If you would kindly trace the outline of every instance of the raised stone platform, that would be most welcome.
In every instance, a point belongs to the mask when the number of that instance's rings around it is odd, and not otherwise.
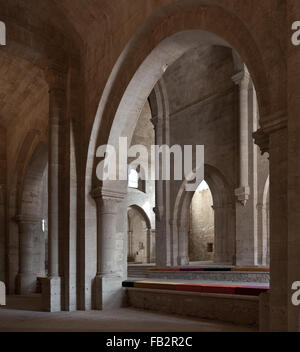
[[[181,315],[196,317],[204,319],[218,320],[224,322],[228,322],[241,325],[254,326],[258,326],[259,322],[259,296],[251,296],[224,294],[189,292],[166,290],[158,290],[139,288],[126,288],[127,301],[129,306],[141,309]]]
[[[203,281],[230,282],[261,283],[268,284],[270,280],[270,276],[268,272],[246,272],[230,271],[226,272],[222,271],[201,271],[197,272],[167,271],[148,271],[145,275],[146,278],[156,279],[175,280],[197,280],[203,282]]]
[[[167,280],[190,280],[202,282],[234,282],[250,283],[269,284],[270,280],[270,276],[268,268],[245,268],[213,266],[207,267],[200,267],[164,268],[156,268],[153,266],[135,266],[133,265],[128,267],[128,278],[141,278]]]

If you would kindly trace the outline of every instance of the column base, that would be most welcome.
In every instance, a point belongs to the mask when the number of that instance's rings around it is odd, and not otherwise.
[[[122,287],[122,283],[123,279],[121,277],[107,276],[96,276],[94,280],[93,289],[93,309],[98,310],[108,310],[113,309],[120,308],[125,306],[125,298],[124,291]]]
[[[41,280],[42,288],[42,307],[43,311],[48,312],[60,312],[61,310],[61,278],[59,277],[50,277],[48,278],[44,278]]]
[[[177,260],[178,261],[178,265],[180,266],[189,265],[189,258],[186,256],[179,256]]]
[[[16,278],[16,293],[20,295],[25,295],[29,294],[36,293],[37,289],[37,275],[33,273],[19,273]]]

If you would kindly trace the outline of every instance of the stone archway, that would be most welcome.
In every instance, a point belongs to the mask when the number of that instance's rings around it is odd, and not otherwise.
[[[221,263],[234,264],[235,260],[235,230],[234,201],[228,185],[223,175],[214,167],[209,165],[205,165],[205,175],[204,179],[207,183],[212,193],[215,222],[215,263]],[[195,192],[186,192],[185,189],[186,180],[180,188],[176,199],[173,216],[173,243],[175,243],[174,251],[178,251],[178,265],[185,265],[189,263],[188,252],[189,213],[191,201]]]
[[[188,1],[180,6],[172,6],[163,10],[159,16],[155,15],[147,21],[133,37],[120,56],[108,80],[99,105],[91,134],[87,158],[85,185],[85,238],[93,247],[84,249],[93,257],[97,256],[97,273],[101,272],[100,268],[105,266],[104,257],[99,254],[100,243],[103,239],[103,231],[107,230],[124,234],[127,230],[125,226],[121,224],[121,220],[127,217],[123,199],[126,195],[126,188],[124,183],[118,182],[98,182],[95,172],[98,160],[95,156],[97,147],[108,143],[116,147],[120,136],[128,137],[130,143],[134,128],[147,98],[155,85],[159,81],[168,65],[170,65],[186,51],[200,45],[221,45],[234,48],[246,64],[248,68],[256,89],[262,125],[275,113],[284,109],[285,100],[277,94],[280,90],[273,89],[273,85],[278,86],[285,80],[278,79],[271,82],[267,79],[269,77],[264,60],[256,43],[246,25],[228,9],[224,7],[206,5]],[[233,244],[222,255],[226,261],[231,263],[235,261]],[[96,230],[98,234],[98,254],[94,251],[95,237]],[[283,63],[278,63],[278,69],[279,75],[284,75]],[[232,202],[231,196],[225,212],[232,212],[231,206]],[[92,277],[96,270],[92,267],[85,277]],[[95,277],[100,279],[98,287],[103,291],[101,274]],[[227,231],[234,225],[231,223],[226,225]],[[105,209],[111,209],[108,217]],[[114,267],[115,275],[121,278]],[[97,209],[93,198],[97,200]],[[96,216],[98,220],[98,230],[97,229]]]
[[[190,204],[189,224],[188,241],[188,257],[190,263],[199,262],[205,262],[209,263],[214,262],[214,223],[214,217],[213,200],[211,192],[207,184],[204,180],[196,190]]]
[[[146,213],[143,209],[136,205],[133,205],[128,208],[128,262],[138,263],[143,264],[152,262],[153,256],[154,245],[153,236],[151,228],[151,223]]]

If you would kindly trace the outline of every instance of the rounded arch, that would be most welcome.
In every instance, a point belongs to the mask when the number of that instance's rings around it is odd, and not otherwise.
[[[19,232],[18,223],[16,222],[16,218],[21,212],[22,184],[23,186],[27,166],[34,151],[41,140],[41,135],[39,131],[33,129],[28,132],[23,141],[18,151],[18,157],[15,166],[15,170],[13,178],[9,183],[8,194],[8,219],[7,234],[8,242],[7,246],[8,250],[8,254],[11,259],[8,264],[7,281],[8,292],[12,294],[15,293],[15,278],[19,269]]]
[[[44,178],[48,159],[48,151],[47,144],[43,142],[39,142],[31,156],[29,163],[27,165],[25,175],[20,193],[19,206],[20,211],[16,219],[19,229],[19,269],[16,278],[16,293],[23,294],[34,293],[36,289],[36,279],[38,275],[45,275],[45,237],[43,232],[42,223],[44,212],[44,197],[46,194],[46,183]]]
[[[131,204],[133,205],[129,205],[128,208],[129,209],[131,208],[135,210],[142,216],[145,221],[147,229],[151,229],[151,222],[147,214],[144,210],[144,209],[140,207],[140,206],[136,204]]]
[[[151,223],[149,218],[143,208],[135,204],[133,204],[128,207],[128,253],[127,257],[129,262],[136,263],[151,263],[153,258],[154,248],[153,235],[151,229]]]
[[[233,264],[235,260],[235,230],[234,223],[235,223],[233,207],[234,201],[230,188],[224,176],[218,169],[211,165],[205,164],[204,171],[204,179],[207,183],[211,192],[213,200],[213,206],[215,213],[215,262],[224,263],[229,263]],[[190,205],[195,192],[187,192],[185,188],[187,181],[184,181],[181,186],[177,194],[173,215],[173,236],[178,249],[178,265],[185,265],[189,263],[188,254],[188,239],[189,219]],[[194,186],[198,187],[202,181]]]
[[[261,118],[270,115],[273,99],[276,107],[278,107],[278,101],[282,101],[283,97],[273,97],[271,92],[280,92],[280,82],[285,82],[281,78],[268,85],[269,77],[264,60],[253,37],[244,23],[232,11],[229,7],[216,5],[207,5],[207,1],[182,1],[163,8],[147,20],[145,24],[136,32],[118,59],[109,78],[100,102],[94,123],[91,135],[87,161],[87,172],[93,172],[86,178],[93,183],[97,181],[94,173],[95,167],[94,163],[95,151],[98,145],[103,145],[115,139],[113,121],[117,122],[119,130],[125,125],[132,130],[130,120],[134,124],[135,118],[132,116],[139,115],[141,108],[155,84],[162,75],[164,69],[186,51],[196,45],[215,44],[229,46],[235,49],[247,65],[257,91]],[[269,89],[274,83],[279,89]],[[131,119],[127,119],[127,115],[131,115]],[[283,74],[284,70],[277,70]],[[121,112],[122,118],[118,118]]]
[[[91,132],[85,161],[84,198],[82,205],[84,209],[83,225],[84,237],[90,246],[84,248],[90,255],[95,257],[95,250],[97,223],[96,205],[92,195],[92,190],[98,187],[112,189],[125,193],[127,182],[115,182],[103,184],[97,179],[95,170],[97,166],[96,151],[98,146],[116,142],[119,136],[126,136],[130,139],[145,102],[155,85],[161,78],[166,68],[188,50],[201,45],[221,45],[234,48],[245,63],[253,80],[257,93],[261,120],[268,119],[269,115],[281,112],[285,107],[285,98],[281,88],[285,83],[285,63],[279,62],[271,68],[263,56],[256,41],[249,30],[249,26],[227,5],[222,6],[203,0],[179,0],[152,14],[132,37],[117,60],[108,79],[102,94]],[[235,250],[233,246],[227,250],[231,262],[235,260],[234,256]],[[231,236],[235,236],[235,229],[230,229],[231,223],[226,224],[226,229]],[[91,268],[85,276],[93,277],[96,270]],[[269,73],[274,69],[274,75]],[[231,220],[233,215],[228,216]]]

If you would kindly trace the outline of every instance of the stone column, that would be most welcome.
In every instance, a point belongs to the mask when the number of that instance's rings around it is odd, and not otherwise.
[[[147,253],[147,263],[151,263],[151,259],[152,243],[152,232],[151,228],[147,228],[147,235],[146,233],[147,239],[147,249],[146,247]]]
[[[270,256],[270,284],[269,307],[269,317],[264,317],[264,327],[267,324],[269,331],[287,331],[289,315],[297,315],[298,307],[291,307],[291,289],[288,279],[289,275],[288,236],[288,218],[287,195],[288,189],[287,146],[287,126],[285,117],[281,117],[265,126],[254,134],[256,142],[261,148],[262,152],[269,152],[270,156]]]
[[[248,157],[249,153],[248,149],[249,129],[248,123],[249,117],[249,104],[248,106],[250,76],[248,70],[244,64],[244,69],[240,72],[234,76],[232,78],[235,84],[239,85],[239,188],[235,191],[238,201],[243,205],[245,205],[249,197],[250,192],[248,176],[249,168],[249,162]]]
[[[66,78],[65,73],[60,67],[54,66],[50,66],[47,72],[46,78],[49,85],[49,135],[48,158],[48,278],[42,281],[43,307],[45,311],[55,312],[61,310],[61,279],[59,269],[59,245],[60,235],[59,231],[60,215],[60,189],[59,184],[62,180],[61,179],[60,137],[62,133],[62,126],[64,118],[66,101]]]
[[[214,227],[215,231],[214,246],[214,262],[217,263],[225,263],[227,262],[226,253],[226,240],[228,239],[227,226],[227,219],[226,208],[223,206],[212,206],[212,207],[214,211]]]
[[[117,222],[119,214],[119,209],[120,203],[124,200],[126,193],[101,188],[97,188],[92,193],[97,205],[97,272],[94,283],[94,309],[99,310],[118,308],[122,305],[123,296],[122,289],[122,259],[124,252],[124,248],[119,246],[118,245]]]
[[[128,254],[127,258],[128,256],[128,261],[131,262],[134,260],[133,245],[133,240],[132,236],[133,238],[133,233],[132,231],[128,231]]]
[[[186,221],[182,223],[178,224],[178,236],[179,240],[178,247],[178,265],[180,266],[184,266],[189,264],[189,219],[186,219]],[[188,215],[189,217],[189,211],[188,213],[187,217]]]
[[[234,232],[232,228],[232,212],[233,206],[229,203],[230,204],[218,205],[213,205],[212,207],[214,211],[214,225],[215,229],[214,250],[214,263],[233,264],[235,259]]]
[[[263,266],[267,266],[268,264],[268,209],[267,204],[258,203],[257,206],[258,220],[258,264],[262,265]]]
[[[167,217],[166,209],[168,205],[168,198],[167,181],[163,181],[162,178],[161,166],[162,166],[161,160],[157,159],[155,168],[156,173],[155,190],[155,207],[153,210],[155,214],[156,224],[156,265],[160,267],[166,267],[171,265],[170,233],[170,224]],[[164,138],[163,124],[163,120],[157,116],[152,118],[151,122],[153,123],[155,131],[155,145],[162,145]]]
[[[239,130],[240,134],[239,139],[239,188],[234,191],[237,198],[236,207],[236,266],[255,266],[258,264],[257,259],[257,193],[257,148],[253,143],[252,134],[257,128],[257,106],[256,93],[246,67],[244,67],[243,71],[233,77],[234,82],[239,85]]]
[[[18,216],[16,219],[18,223],[19,227],[19,272],[17,276],[17,293],[22,295],[31,294],[36,292],[37,274],[34,269],[34,261],[35,249],[34,238],[37,233],[41,233],[42,219],[29,216]]]
[[[154,263],[156,262],[155,251],[156,235],[156,230],[152,229],[154,230],[151,230],[151,240],[150,257],[150,263]]]

